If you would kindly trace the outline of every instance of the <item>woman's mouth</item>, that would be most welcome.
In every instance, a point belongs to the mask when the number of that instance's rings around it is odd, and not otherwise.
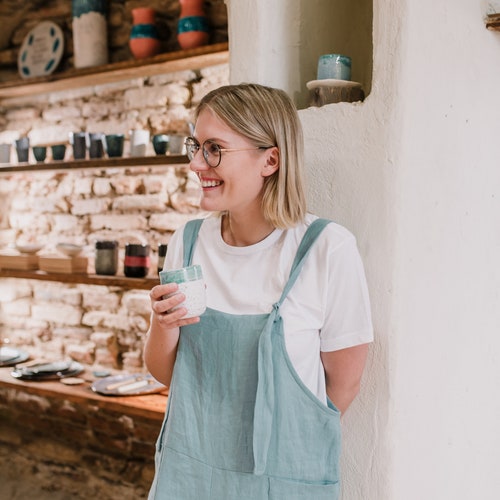
[[[201,184],[202,188],[211,188],[220,186],[223,182],[221,180],[209,179],[200,179]]]

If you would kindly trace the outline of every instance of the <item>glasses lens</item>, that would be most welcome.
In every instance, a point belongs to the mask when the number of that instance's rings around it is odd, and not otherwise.
[[[188,155],[189,160],[192,160],[196,154],[196,153],[199,149],[199,146],[197,142],[192,138],[188,138],[185,142],[186,151],[187,157]]]
[[[219,145],[214,142],[207,140],[203,145],[203,155],[208,165],[213,168],[219,166],[221,159],[221,149]]]

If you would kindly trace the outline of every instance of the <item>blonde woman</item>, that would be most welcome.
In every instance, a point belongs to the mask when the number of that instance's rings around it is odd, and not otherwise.
[[[165,269],[176,269],[189,264],[202,265],[207,295],[207,311],[199,317],[186,319],[186,308],[171,310],[185,299],[181,293],[164,299],[178,289],[176,284],[160,285],[150,290],[152,316],[144,353],[146,365],[155,378],[170,387],[168,410],[157,444],[155,477],[149,499],[188,500],[272,499],[333,500],[339,497],[340,417],[357,394],[372,333],[369,299],[362,265],[353,235],[342,226],[307,213],[303,185],[303,137],[297,110],[284,91],[254,84],[224,86],[207,94],[197,108],[194,134],[185,141],[191,170],[199,176],[202,191],[201,208],[214,214],[203,220],[191,221],[172,236],[165,261]]]

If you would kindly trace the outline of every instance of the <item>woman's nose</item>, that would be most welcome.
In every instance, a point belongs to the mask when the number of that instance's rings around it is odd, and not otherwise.
[[[193,172],[204,171],[202,170],[207,170],[210,168],[206,163],[203,157],[203,153],[202,153],[201,149],[196,152],[191,160],[190,159],[189,167]]]

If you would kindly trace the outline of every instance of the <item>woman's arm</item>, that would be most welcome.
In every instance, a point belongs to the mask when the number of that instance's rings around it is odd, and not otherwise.
[[[327,395],[341,413],[344,413],[355,398],[359,391],[361,378],[366,361],[368,350],[368,344],[362,344],[356,346],[329,352],[321,352],[321,359],[325,370]]]
[[[176,357],[179,337],[179,327],[199,322],[199,317],[185,319],[181,319],[187,312],[186,308],[182,307],[170,313],[166,312],[185,300],[185,294],[179,293],[166,299],[162,298],[177,291],[178,285],[174,283],[169,284],[156,286],[151,290],[150,295],[152,313],[150,326],[144,348],[144,359],[146,366],[155,379],[167,386],[170,385],[174,365]]]

